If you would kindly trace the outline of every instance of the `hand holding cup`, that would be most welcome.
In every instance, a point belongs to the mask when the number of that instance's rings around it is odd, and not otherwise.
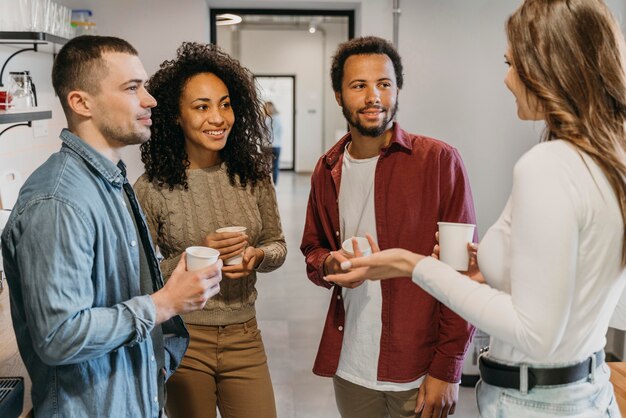
[[[243,227],[227,227],[225,228],[221,228],[206,237],[204,241],[205,246],[218,250],[220,254],[218,258],[223,259],[226,265],[241,264],[241,258],[245,249],[249,245],[248,238],[245,232],[247,228]]]

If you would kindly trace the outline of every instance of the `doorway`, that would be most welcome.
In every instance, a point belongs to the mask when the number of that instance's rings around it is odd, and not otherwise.
[[[286,93],[291,84],[291,98],[286,96],[280,99],[282,103],[278,109],[284,127],[281,147],[280,170],[294,170],[298,172],[311,172],[319,156],[336,141],[338,132],[345,132],[345,121],[336,104],[329,77],[330,61],[338,44],[354,37],[354,10],[295,10],[219,8],[210,10],[211,40],[253,72],[263,99],[268,100],[273,91],[281,90]],[[287,125],[291,126],[290,133]]]
[[[280,143],[273,142],[273,147],[277,146],[281,148],[280,152],[279,167],[282,170],[294,170],[295,143],[294,139],[295,127],[295,75],[255,75],[255,80],[260,90],[262,102],[271,102],[275,113],[272,115],[272,119],[276,119],[280,128],[280,138],[273,138]],[[276,135],[277,131],[272,133]]]

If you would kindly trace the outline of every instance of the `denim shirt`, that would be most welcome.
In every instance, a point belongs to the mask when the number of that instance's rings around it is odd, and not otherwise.
[[[140,241],[122,195],[125,178],[115,164],[67,130],[61,132],[62,148],[37,169],[25,183],[2,236],[2,250],[10,294],[12,318],[20,352],[32,381],[33,408],[36,417],[159,417],[159,412],[157,370],[150,334],[155,325],[156,309],[150,296],[140,293],[139,262]],[[165,339],[166,375],[170,375],[180,362],[188,344],[188,334],[179,316],[162,324]],[[157,263],[152,250],[148,258]]]

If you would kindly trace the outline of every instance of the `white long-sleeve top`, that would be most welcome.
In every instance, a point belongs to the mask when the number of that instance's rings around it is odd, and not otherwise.
[[[512,193],[501,216],[486,234],[479,248],[478,262],[487,284],[478,284],[430,256],[418,263],[413,272],[413,281],[477,327],[491,335],[490,358],[506,363],[557,364],[578,362],[596,351],[603,349],[609,321],[621,296],[626,280],[621,261],[624,226],[616,197],[608,181],[596,163],[588,156],[564,141],[556,140],[536,145],[519,160],[515,166]]]

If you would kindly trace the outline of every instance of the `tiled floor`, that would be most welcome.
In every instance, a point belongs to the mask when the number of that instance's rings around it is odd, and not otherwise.
[[[306,278],[304,258],[298,249],[302,233],[309,188],[309,176],[281,172],[277,193],[283,228],[287,239],[288,255],[284,266],[272,273],[259,275],[258,288],[257,314],[266,349],[275,391],[279,418],[338,418],[331,379],[316,376],[311,371],[329,301],[329,294],[327,290],[314,285]],[[461,388],[459,403],[454,418],[477,418],[474,391],[470,388]]]

